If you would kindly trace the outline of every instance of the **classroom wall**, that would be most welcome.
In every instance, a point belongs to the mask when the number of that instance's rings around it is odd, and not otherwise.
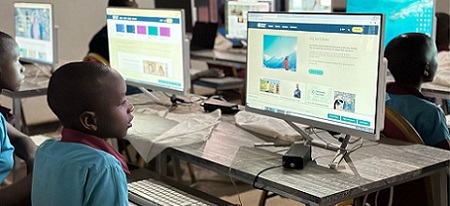
[[[106,19],[105,9],[109,0],[22,0],[19,2],[33,2],[52,3],[54,8],[54,19],[55,23],[59,28],[58,36],[59,38],[59,58],[64,61],[81,60],[88,51],[88,44],[94,34],[105,25]],[[12,35],[14,34],[13,3],[18,1],[16,0],[0,0],[0,30]],[[140,7],[145,8],[154,8],[153,0],[136,0]]]
[[[87,52],[88,48],[88,44],[93,35],[105,24],[106,19],[105,14],[105,10],[108,0],[25,0],[20,1],[23,2],[49,2],[54,5],[55,13],[55,24],[59,26],[59,58],[65,61],[79,60],[82,59]],[[14,34],[13,19],[13,2],[18,0],[0,0],[0,30],[12,35]],[[449,0],[437,0],[437,12],[443,12],[450,13],[450,7]],[[136,0],[141,8],[154,8],[154,0]],[[345,8],[346,0],[333,0],[335,8]]]

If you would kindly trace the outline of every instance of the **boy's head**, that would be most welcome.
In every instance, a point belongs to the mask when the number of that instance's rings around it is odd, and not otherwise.
[[[394,77],[396,82],[415,86],[419,86],[424,82],[431,82],[434,78],[437,68],[437,50],[434,42],[431,38],[424,34],[418,33],[407,33],[398,36],[391,40],[386,47],[384,54],[388,61],[388,68]]]
[[[105,65],[94,62],[73,62],[64,65],[57,69],[50,78],[47,97],[48,103],[53,112],[57,115],[64,127],[76,130],[103,138],[123,138],[128,130],[131,126],[133,106],[126,98],[126,85],[124,80],[120,74],[115,70]]]
[[[0,31],[0,89],[7,89],[13,91],[17,91],[20,87],[20,85],[24,78],[23,71],[24,73],[24,68],[19,61],[20,54],[19,53],[19,48],[17,44],[13,38],[7,34]]]
[[[109,0],[108,5],[108,6],[113,7],[125,7],[138,8],[138,5],[135,0]]]

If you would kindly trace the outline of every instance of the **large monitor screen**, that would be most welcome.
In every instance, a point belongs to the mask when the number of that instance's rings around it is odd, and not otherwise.
[[[384,94],[386,69],[383,60],[383,28],[384,22],[382,14],[343,14],[293,13],[267,13],[249,12],[248,17],[248,29],[246,110],[280,118],[288,121],[297,122],[328,130],[377,140],[384,123]]]
[[[152,89],[169,92],[173,94],[185,94],[188,90],[190,86],[189,75],[189,56],[188,45],[185,40],[184,12],[180,9],[176,10],[156,9],[116,8],[107,8],[107,23],[109,44],[110,60],[111,67],[119,71],[123,76],[128,84],[144,87],[148,89]]]
[[[368,0],[364,1],[358,0],[347,0],[346,11],[350,13],[382,13],[386,15],[385,34],[385,46],[395,37],[403,33],[414,32],[424,33],[432,37],[434,29],[434,14],[435,10],[434,7],[435,3],[434,0],[406,0],[402,1],[394,0]]]
[[[289,12],[307,12],[326,13],[331,13],[333,8],[332,5],[332,0],[289,0],[287,3],[287,9],[285,9]]]
[[[227,0],[225,4],[225,36],[230,39],[234,39],[247,40],[247,13],[250,11],[270,11],[271,6],[269,2],[265,1],[261,2],[257,1],[243,1]]]
[[[56,42],[54,38],[54,32],[53,13],[52,4],[46,3],[14,3],[14,14],[15,38],[19,46],[21,59],[22,60],[53,65],[56,61]]]

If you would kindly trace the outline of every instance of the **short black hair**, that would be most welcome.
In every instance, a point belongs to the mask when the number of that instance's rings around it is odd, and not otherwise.
[[[384,55],[388,61],[388,68],[394,77],[396,82],[410,84],[415,84],[421,81],[425,66],[428,62],[428,56],[431,49],[435,46],[433,40],[428,36],[424,34],[420,33],[407,33],[398,36],[391,40],[386,47]]]
[[[14,38],[9,35],[5,33],[0,31],[0,64],[4,62],[7,54],[9,54],[13,48],[12,46],[15,45],[10,43],[12,42],[16,43],[15,42]]]
[[[105,95],[104,87],[100,80],[105,77],[112,74],[112,69],[109,67],[103,64],[95,62],[71,62],[60,67],[53,73],[50,79],[48,87],[47,96],[48,105],[60,120],[63,125],[67,127],[75,122],[84,111],[91,111],[101,106],[99,101],[102,101],[102,95]]]
[[[108,6],[115,7],[130,7],[134,4],[136,4],[135,0],[109,0],[108,5]]]

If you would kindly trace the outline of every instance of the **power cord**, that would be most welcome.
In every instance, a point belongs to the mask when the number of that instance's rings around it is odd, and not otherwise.
[[[272,169],[278,168],[283,166],[281,165],[275,165],[277,166],[272,166],[264,169],[258,172],[255,177],[252,183],[252,186],[257,189],[264,189],[262,188],[257,188],[256,185],[255,185],[258,178],[262,173]]]

